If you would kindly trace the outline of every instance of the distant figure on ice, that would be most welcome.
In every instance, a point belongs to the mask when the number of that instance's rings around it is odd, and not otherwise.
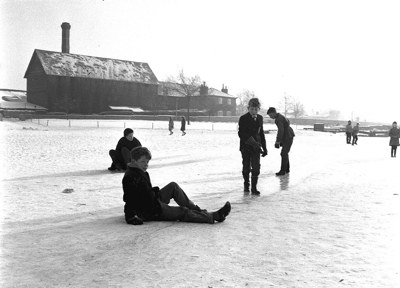
[[[259,115],[260,105],[258,98],[251,98],[248,103],[248,112],[240,117],[238,135],[240,139],[240,149],[242,157],[242,175],[244,179],[244,192],[250,192],[249,176],[251,171],[251,193],[257,195],[261,194],[257,189],[258,177],[260,173],[260,154],[264,157],[268,155],[263,127],[263,117]]]
[[[398,128],[397,127],[397,123],[395,120],[392,125],[392,127],[389,131],[390,141],[389,145],[391,146],[391,157],[396,157],[397,146],[399,146],[400,129]]]
[[[108,170],[113,171],[117,170],[121,171],[127,169],[127,163],[131,163],[131,153],[130,155],[131,150],[141,145],[139,140],[133,136],[134,132],[131,128],[126,128],[124,131],[124,137],[120,138],[118,142],[115,150],[109,150],[109,154],[112,159],[112,163]]]
[[[148,164],[152,157],[150,151],[144,147],[137,147],[131,151],[131,159],[122,181],[124,195],[123,193],[125,219],[128,224],[138,225],[143,224],[143,221],[177,221],[214,224],[214,221],[223,222],[230,212],[231,208],[230,202],[226,202],[224,206],[215,212],[208,212],[195,205],[177,183],[171,182],[161,189],[152,186],[148,172],[147,173]],[[172,198],[180,206],[168,206]]]
[[[269,117],[275,120],[275,124],[277,125],[278,129],[275,145],[275,148],[280,149],[278,148],[282,147],[281,154],[281,166],[280,171],[276,173],[277,176],[281,176],[286,174],[290,172],[290,167],[289,154],[291,147],[293,143],[293,139],[295,135],[293,130],[290,126],[290,123],[288,119],[279,113],[277,113],[275,107],[270,107],[267,112]]]
[[[352,145],[357,145],[358,138],[359,128],[359,123],[358,123],[353,127],[352,132]]]
[[[169,122],[168,126],[169,124],[169,128],[170,134],[168,135],[172,135],[173,133],[174,126],[174,122],[172,118],[173,117],[169,117]]]
[[[346,142],[347,144],[351,144],[351,139],[353,127],[352,129],[352,123],[349,119],[347,126],[346,124]]]
[[[185,130],[186,130],[185,126],[186,128],[186,120],[184,116],[182,116],[181,119],[181,128],[180,130],[182,131],[182,135],[183,137],[186,133]]]

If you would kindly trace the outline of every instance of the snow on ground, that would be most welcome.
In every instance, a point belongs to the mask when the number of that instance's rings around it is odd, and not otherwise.
[[[175,133],[169,137],[168,123],[158,121],[48,120],[30,122],[0,121],[1,175],[1,263],[0,286],[5,287],[399,287],[400,280],[399,185],[399,159],[390,157],[389,138],[360,137],[358,146],[345,145],[345,135],[307,131],[295,129],[296,135],[291,154],[291,174],[276,178],[280,160],[279,151],[273,148],[275,132],[266,135],[269,155],[261,160],[260,197],[246,196],[242,193],[241,160],[235,123],[206,123],[192,122],[183,138],[180,134],[179,123],[175,122]],[[134,128],[136,137],[154,153],[149,169],[153,185],[162,187],[171,181],[177,182],[198,205],[209,210],[219,209],[228,199],[232,204],[232,211],[225,222],[213,225],[188,223],[152,222],[137,227],[124,223],[121,180],[123,173],[110,173],[106,168],[111,164],[107,151],[115,146],[125,126]],[[272,125],[266,125],[266,129],[277,129]],[[62,193],[66,189],[73,189],[72,193]]]

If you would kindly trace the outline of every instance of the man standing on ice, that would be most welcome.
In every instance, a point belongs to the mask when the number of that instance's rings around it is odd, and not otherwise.
[[[346,126],[346,142],[347,144],[351,144],[351,138],[353,130],[352,126],[352,122],[349,120],[347,125]]]
[[[239,129],[238,133],[240,140],[240,149],[242,156],[242,173],[244,180],[244,192],[250,192],[249,176],[251,171],[251,193],[257,195],[261,194],[257,189],[258,177],[260,173],[260,153],[263,157],[267,155],[267,151],[265,137],[263,127],[263,117],[259,115],[260,105],[258,98],[251,98],[248,103],[248,112],[240,117],[239,122]]]
[[[281,176],[286,174],[290,172],[289,152],[293,143],[294,132],[292,128],[290,127],[290,123],[288,119],[279,113],[277,113],[275,107],[270,107],[267,112],[269,117],[275,120],[275,124],[277,125],[278,129],[275,145],[275,148],[280,149],[278,148],[282,147],[281,154],[281,166],[280,171],[276,173],[277,176]]]
[[[148,172],[147,173],[148,164],[151,159],[151,152],[145,147],[138,147],[132,150],[131,155],[132,159],[124,176],[122,181],[124,194],[123,199],[125,203],[124,209],[126,223],[134,225],[141,225],[145,221],[177,221],[214,224],[215,221],[219,222],[223,222],[230,212],[232,206],[227,201],[224,206],[217,211],[211,213],[200,208],[191,201],[186,194],[177,183],[171,182],[161,189],[152,186]],[[172,198],[180,206],[168,206]]]

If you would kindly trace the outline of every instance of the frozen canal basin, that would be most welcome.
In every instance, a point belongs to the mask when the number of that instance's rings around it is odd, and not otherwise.
[[[148,170],[154,186],[162,186],[171,181],[178,182],[191,198],[200,206],[210,210],[217,209],[228,199],[232,204],[232,212],[224,223],[212,225],[184,223],[151,222],[141,226],[132,226],[124,224],[121,181],[123,174],[106,171],[110,163],[108,152],[122,135],[123,126],[121,122],[99,128],[81,123],[72,126],[35,124],[30,122],[0,122],[2,154],[1,231],[1,287],[308,287],[399,287],[400,275],[399,159],[390,157],[389,139],[360,137],[357,146],[346,145],[344,135],[297,130],[291,153],[291,174],[276,178],[280,160],[279,151],[273,147],[276,134],[266,134],[269,155],[261,160],[261,173],[259,183],[260,197],[245,196],[242,191],[241,160],[235,124],[194,123],[188,127],[188,134],[182,138],[178,130],[170,137],[165,123],[130,122],[125,124],[135,130],[135,136],[154,153]],[[73,189],[72,193],[61,193],[66,189]]]

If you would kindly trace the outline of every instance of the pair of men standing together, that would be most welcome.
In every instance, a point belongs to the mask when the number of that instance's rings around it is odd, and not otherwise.
[[[258,177],[260,173],[260,154],[263,158],[268,154],[263,126],[263,117],[258,114],[261,105],[257,97],[249,100],[248,107],[248,112],[240,117],[239,122],[239,129],[238,133],[240,140],[240,149],[242,156],[242,173],[244,181],[244,192],[246,193],[250,192],[250,183],[251,185],[251,193],[257,195],[261,194],[257,189]],[[281,166],[280,171],[275,174],[278,176],[282,176],[290,172],[289,154],[293,141],[294,134],[293,130],[290,126],[289,120],[279,113],[277,113],[275,107],[270,107],[267,112],[269,117],[275,120],[278,130],[275,144],[274,146],[278,149],[282,146],[281,155]],[[251,183],[250,180],[250,172],[251,174]]]

